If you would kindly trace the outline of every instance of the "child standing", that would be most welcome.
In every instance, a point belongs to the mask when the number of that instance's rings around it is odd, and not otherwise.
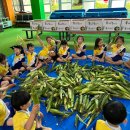
[[[93,61],[97,61],[104,62],[104,60],[106,53],[107,49],[104,45],[103,43],[103,39],[101,38],[97,38],[95,41],[94,52],[93,56],[89,56],[87,57]]]
[[[124,37],[120,36],[118,36],[116,40],[116,44],[110,45],[112,44],[109,44],[107,49],[109,50],[112,49],[112,57],[110,57],[106,56],[105,58],[108,63],[112,64],[119,65],[123,64],[123,61],[122,56],[123,58],[125,51],[126,53],[126,49],[123,44],[124,44]]]
[[[108,103],[104,106],[103,111],[104,119],[105,117],[106,121],[100,120],[97,121],[96,126],[96,130],[121,130],[121,127],[118,125],[124,122],[126,122],[126,119],[125,121],[127,114],[126,109],[124,105],[121,103],[117,101],[112,101]]]
[[[29,106],[30,108],[31,102],[30,100],[31,98],[30,94],[25,91],[20,91],[18,92],[13,93],[13,94],[11,98],[11,103],[14,108],[16,111],[16,112],[13,118],[13,126],[14,130],[26,130],[24,129],[29,130],[51,130],[51,128],[43,127],[41,123],[41,120],[39,119],[37,119],[37,114],[40,108],[39,104],[34,105],[32,109],[31,114],[28,110]]]
[[[25,45],[24,46],[24,53],[26,54],[27,60],[27,68],[25,69],[30,70],[32,70],[37,67],[37,61],[38,63],[37,59],[38,61],[37,54],[38,53],[34,52],[34,45],[32,43],[28,43],[27,46],[27,51]]]
[[[57,59],[58,62],[62,62],[71,61],[72,59],[72,57],[70,55],[70,50],[66,40],[62,40],[61,43],[61,45],[58,52],[59,57]]]
[[[84,37],[82,36],[78,36],[77,39],[77,45],[76,46],[78,47],[75,47],[76,54],[72,54],[72,58],[77,59],[86,59],[86,54],[85,56],[86,49],[86,45],[82,42],[84,42]]]
[[[15,75],[18,75],[19,73],[24,71],[25,70],[25,66],[23,65],[25,65],[24,61],[25,63],[24,51],[22,46],[18,45],[11,47],[14,51],[15,55],[13,61],[13,66],[11,68],[14,74],[15,72]]]

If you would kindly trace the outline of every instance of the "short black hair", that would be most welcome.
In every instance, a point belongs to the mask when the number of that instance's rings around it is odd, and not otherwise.
[[[52,40],[52,36],[47,36],[46,38],[46,42],[48,38],[51,38]]]
[[[103,114],[106,120],[110,123],[114,125],[118,125],[124,121],[127,115],[126,109],[124,105],[122,103],[118,101],[111,101],[105,105],[103,109]]]
[[[66,40],[61,40],[61,45],[67,45],[68,44]]]
[[[20,45],[15,45],[11,47],[10,48],[14,50],[16,48],[21,50],[21,54],[24,54],[24,50],[22,46]]]
[[[116,39],[116,43],[118,39],[121,39],[124,44],[125,41],[123,36],[118,36]]]
[[[28,103],[31,97],[31,96],[28,92],[24,91],[18,91],[14,93],[13,93],[11,97],[11,103],[14,109],[18,110],[17,111],[21,110],[20,106],[22,106]]]
[[[28,43],[27,45],[27,49],[31,48],[29,47],[33,47],[35,46],[31,43]]]
[[[4,54],[0,53],[0,63],[6,59],[6,56]]]
[[[77,37],[77,42],[80,37],[81,37],[84,42],[84,37],[80,35]]]

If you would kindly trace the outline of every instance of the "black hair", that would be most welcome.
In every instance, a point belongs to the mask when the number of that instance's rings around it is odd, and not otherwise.
[[[61,45],[67,45],[68,44],[66,40],[61,40]]]
[[[11,47],[10,48],[14,50],[14,48],[20,49],[21,50],[21,54],[24,54],[24,50],[22,46],[20,45],[16,45]]]
[[[102,39],[102,38],[98,38],[95,40],[95,44],[94,49],[96,49],[100,46],[98,44]]]
[[[116,43],[118,39],[121,39],[124,44],[125,41],[123,36],[118,36],[116,39]]]
[[[52,40],[52,36],[47,36],[46,38],[46,42],[48,38],[51,38]]]
[[[0,63],[6,59],[6,56],[4,54],[0,53]]]
[[[112,101],[108,103],[104,106],[103,110],[103,114],[106,120],[110,123],[114,125],[118,125],[124,121],[127,115],[126,109],[124,105],[120,102],[116,101]]]
[[[84,42],[84,37],[80,35],[77,37],[77,42],[80,37],[81,37]]]
[[[31,43],[28,43],[27,45],[27,49],[31,48],[29,47],[33,47],[35,46]]]
[[[14,109],[18,110],[17,111],[21,110],[20,106],[22,106],[28,103],[31,97],[29,93],[25,91],[18,91],[14,93],[13,93],[11,97],[11,103]]]

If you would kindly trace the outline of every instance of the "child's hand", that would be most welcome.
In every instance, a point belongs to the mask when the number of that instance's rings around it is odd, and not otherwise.
[[[40,110],[40,106],[41,105],[37,104],[35,105],[34,105],[32,109],[32,113],[36,115],[39,110]]]
[[[104,58],[103,58],[99,60],[101,61],[99,62],[104,62]]]

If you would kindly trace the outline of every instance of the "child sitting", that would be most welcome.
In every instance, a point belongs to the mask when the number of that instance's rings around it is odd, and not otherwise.
[[[26,54],[27,60],[27,68],[25,69],[30,70],[32,70],[37,67],[37,61],[38,63],[37,59],[38,61],[37,57],[37,53],[35,52],[34,51],[34,45],[32,43],[28,43],[27,46],[27,51],[25,45],[24,46],[24,53]]]
[[[61,45],[58,52],[59,57],[57,59],[58,62],[64,62],[72,60],[72,57],[70,55],[70,50],[66,40],[62,40],[61,43]]]
[[[41,123],[41,119],[37,119],[37,114],[40,108],[40,105],[38,104],[34,105],[32,109],[31,114],[28,110],[29,106],[30,108],[31,102],[30,100],[31,98],[30,94],[25,91],[21,91],[13,93],[11,99],[11,103],[14,108],[16,111],[16,112],[13,118],[13,126],[14,130],[26,130],[24,129],[29,130],[51,130],[51,128],[43,127]]]
[[[6,96],[2,94],[4,93],[0,92],[0,126],[12,126],[13,125],[12,118],[9,116],[11,115],[10,111],[7,107],[5,103],[3,102],[3,98]]]
[[[112,101],[108,103],[104,106],[103,111],[104,119],[105,117],[106,121],[100,120],[97,121],[96,126],[96,130],[121,130],[121,127],[118,125],[124,122],[126,118],[127,114],[125,106],[121,103],[117,101]]]
[[[6,60],[6,56],[4,54],[0,53],[0,86],[1,86],[0,90],[4,90],[3,91],[8,89],[14,86],[15,86],[15,84],[11,82],[13,75],[10,71],[9,68],[8,64]]]
[[[130,60],[125,62],[124,61],[124,65],[128,68],[130,69]]]
[[[12,47],[11,47],[14,51],[15,55],[13,59],[13,66],[11,68],[14,74],[17,75],[25,70],[25,66],[23,65],[25,65],[24,61],[25,63],[24,51],[22,47],[23,46],[17,45]]]
[[[95,41],[94,51],[94,55],[92,57],[91,55],[87,57],[93,61],[105,62],[104,61],[104,60],[106,53],[107,49],[104,45],[103,43],[103,39],[99,38],[98,37]]]
[[[86,49],[86,45],[82,42],[84,42],[84,37],[82,36],[78,36],[77,39],[77,45],[75,45],[75,48],[76,54],[72,54],[72,58],[77,59],[86,59],[86,54],[85,56]]]
[[[42,41],[38,35],[37,34],[37,38],[40,44],[43,48],[39,53],[38,56],[39,61],[38,59],[39,63],[38,61],[39,66],[38,64],[39,68],[43,66],[41,65],[45,64],[43,63],[48,64],[50,62],[52,62],[52,56],[53,58],[56,54],[55,53],[55,48],[56,44],[55,46],[55,41],[53,40],[51,36],[46,37],[46,40],[48,44],[45,46],[43,41]]]
[[[110,45],[112,44],[109,44],[107,49],[109,50],[112,49],[112,55],[113,53],[112,57],[110,57],[106,56],[105,58],[108,63],[112,64],[119,65],[123,64],[123,59],[122,58],[125,52],[126,52],[126,48],[123,46],[124,42],[124,37],[120,36],[118,36],[116,40],[116,44]]]

